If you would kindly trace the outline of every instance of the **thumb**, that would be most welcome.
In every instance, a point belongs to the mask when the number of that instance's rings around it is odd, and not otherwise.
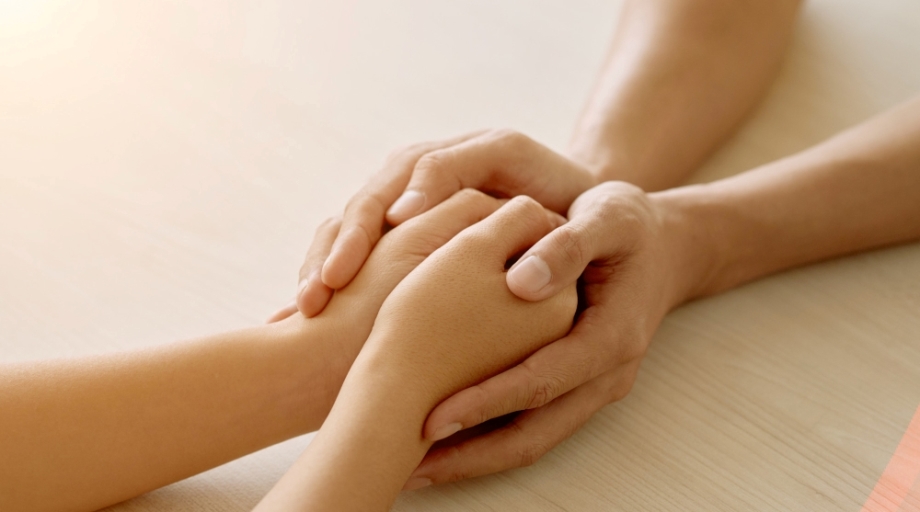
[[[622,183],[609,182],[593,188],[578,198],[569,209],[570,221],[551,232],[525,253],[507,273],[506,280],[509,289],[520,298],[532,301],[539,301],[554,295],[577,280],[592,261],[605,260],[633,251],[645,228],[649,215],[646,195],[638,188]]]
[[[577,280],[590,262],[599,256],[592,231],[595,227],[585,222],[571,221],[556,229],[539,241],[518,260],[507,273],[506,280],[509,289],[520,298],[532,301],[539,301],[554,295]]]

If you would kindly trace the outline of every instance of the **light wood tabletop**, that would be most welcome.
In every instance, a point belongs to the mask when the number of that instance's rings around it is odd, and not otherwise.
[[[485,127],[513,127],[556,148],[563,148],[611,36],[620,3],[584,0],[576,2],[372,0],[231,2],[0,1],[0,358],[18,360],[97,353],[153,345],[258,323],[293,296],[300,261],[317,224],[340,210],[392,148]],[[530,468],[402,494],[395,511],[676,510],[859,510],[884,470],[920,401],[920,244],[857,255],[788,272],[683,307],[669,315],[657,335],[630,396],[598,413],[583,429]],[[912,0],[811,0],[804,5],[789,54],[770,93],[737,134],[693,179],[700,182],[731,175],[802,149],[920,92],[920,3]],[[241,511],[253,508],[310,440],[306,435],[109,509],[113,511]]]

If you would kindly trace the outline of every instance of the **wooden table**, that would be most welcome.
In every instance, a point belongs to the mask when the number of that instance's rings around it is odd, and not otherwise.
[[[558,148],[563,147],[599,64],[618,12],[618,2],[387,1],[151,2],[20,0],[0,4],[0,352],[6,360],[93,353],[151,345],[257,323],[294,293],[297,267],[318,222],[335,213],[395,146],[485,127],[514,127]],[[395,510],[651,510],[859,510],[881,474],[920,401],[920,244],[828,262],[782,274],[682,308],[665,319],[630,397],[599,412],[580,432],[532,467],[402,495]],[[801,150],[920,91],[920,5],[913,0],[807,2],[781,75],[765,101],[737,135],[698,173],[697,182],[722,177]],[[116,511],[249,511],[310,440],[306,435],[110,509]]]

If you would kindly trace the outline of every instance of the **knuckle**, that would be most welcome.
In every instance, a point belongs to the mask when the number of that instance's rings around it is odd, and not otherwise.
[[[534,363],[531,358],[521,364],[521,369],[526,373],[528,381],[532,383],[528,395],[528,397],[523,405],[523,409],[531,409],[540,407],[548,403],[560,395],[565,386],[566,379],[564,375],[555,375],[551,374],[534,367],[539,363]]]
[[[468,469],[464,467],[453,469],[449,470],[445,476],[442,481],[443,483],[452,482],[457,482],[465,480],[476,476],[473,472]]]
[[[634,380],[628,379],[625,381],[614,385],[608,394],[609,403],[617,402],[623,399],[631,392]]]
[[[623,233],[630,233],[648,226],[653,209],[646,194],[640,189],[632,185],[621,182],[608,182],[601,185],[602,190],[595,202],[595,209],[605,221],[616,223],[617,231]]]
[[[544,378],[536,382],[531,393],[530,398],[525,407],[527,409],[537,408],[547,404],[555,398],[559,394],[560,386],[556,380]]]
[[[385,209],[382,201],[374,194],[363,189],[350,199],[347,204],[345,210],[345,216],[351,218],[355,216],[363,217],[364,216],[377,215],[382,216]]]
[[[491,403],[489,393],[485,390],[481,384],[477,384],[466,390],[470,397],[470,403],[478,404],[472,416],[474,423],[460,422],[467,428],[480,424],[502,414],[501,407],[499,403]]]
[[[492,139],[498,142],[506,148],[511,150],[522,149],[526,147],[531,143],[531,139],[526,135],[516,130],[508,128],[504,128],[502,129],[497,129],[492,131],[491,135]]]
[[[548,452],[550,446],[538,439],[532,439],[519,450],[518,457],[518,467],[527,467],[536,463],[542,456]]]
[[[405,158],[408,156],[418,154],[431,144],[427,142],[415,142],[417,143],[404,144],[395,148],[388,153],[385,160],[391,162]]]
[[[604,339],[600,340],[602,344],[600,347],[604,354],[605,367],[612,368],[620,367],[636,363],[644,357],[648,348],[648,344],[645,337],[638,328],[627,329],[622,328],[616,331],[611,331]]]
[[[590,250],[591,245],[586,232],[576,224],[568,223],[556,229],[554,240],[554,246],[556,250],[563,259],[571,264],[579,266],[585,265],[589,262],[591,257]]]
[[[632,328],[627,330],[625,334],[621,335],[617,344],[619,347],[618,354],[618,360],[622,363],[626,363],[638,360],[645,356],[647,348],[647,344],[641,330],[637,328]]]
[[[538,217],[545,218],[544,209],[540,203],[531,197],[524,195],[517,195],[508,202],[509,207],[526,216],[536,218]]]
[[[464,203],[472,203],[476,202],[481,201],[489,197],[484,193],[478,190],[470,188],[464,188],[454,194],[454,197],[458,200]]]
[[[342,216],[334,216],[326,219],[320,223],[316,230],[316,234],[318,235],[327,231],[338,229],[342,223]]]
[[[613,195],[633,198],[640,197],[645,195],[644,191],[639,187],[623,181],[606,181],[597,186],[596,190],[606,195]]]
[[[437,480],[447,482],[460,481],[482,475],[484,472],[481,466],[481,462],[482,453],[478,452],[473,446],[465,443],[456,445],[445,448],[444,461],[441,466],[446,468],[444,472],[444,477]]]
[[[443,149],[426,153],[417,160],[415,167],[414,172],[423,175],[430,173],[439,173],[444,171],[450,164],[453,158],[451,151]]]

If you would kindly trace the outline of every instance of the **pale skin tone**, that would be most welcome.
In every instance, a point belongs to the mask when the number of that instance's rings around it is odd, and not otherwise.
[[[348,375],[330,415],[306,452],[256,510],[319,510],[358,511],[387,510],[433,442],[421,433],[426,416],[437,403],[455,392],[510,367],[540,347],[568,333],[578,300],[574,286],[569,286],[543,301],[530,303],[513,295],[504,284],[506,261],[527,248],[555,227],[538,202],[520,196],[480,223],[468,229],[440,249],[401,282],[384,303],[372,333]]]
[[[690,299],[713,294],[777,271],[839,255],[920,239],[920,97],[802,153],[722,181],[649,194],[624,182],[603,183],[581,195],[569,210],[569,221],[535,243],[510,270],[507,277],[530,256],[542,255],[552,269],[573,264],[583,269],[583,291],[588,304],[561,348],[548,333],[566,332],[574,303],[565,304],[572,281],[561,279],[541,288],[531,304],[542,309],[543,325],[528,324],[523,301],[510,293],[502,274],[502,261],[539,237],[539,227],[512,227],[502,219],[503,211],[459,235],[408,276],[385,302],[374,330],[350,372],[334,407],[315,441],[256,510],[387,510],[408,476],[411,488],[421,479],[447,481],[497,471],[501,467],[463,466],[473,459],[463,452],[516,450],[519,430],[564,418],[574,431],[590,416],[578,412],[600,407],[627,394],[654,331],[667,311]],[[434,440],[423,426],[443,405],[434,408],[440,399],[466,387],[453,397],[487,397],[490,383],[526,371],[537,376],[560,360],[582,369],[575,378],[544,381],[561,397],[523,412],[510,425],[451,447],[430,451]],[[612,314],[622,324],[599,347],[577,337],[581,325],[605,321]],[[507,205],[536,212],[507,218],[520,225],[541,217],[537,206],[521,201]],[[467,387],[533,350],[523,363],[480,384]],[[556,236],[582,239],[569,251],[552,251]],[[476,317],[481,323],[467,325],[456,317]],[[424,455],[424,463],[409,477],[410,471]],[[431,289],[452,290],[446,294],[431,294]],[[525,452],[533,462],[541,452]],[[487,309],[475,304],[485,297]],[[540,438],[550,446],[559,440]]]
[[[321,422],[370,327],[372,314],[364,311],[348,324],[363,327],[353,331],[321,319],[309,322],[289,320],[286,325],[253,329],[145,351],[78,361],[54,361],[0,368],[0,397],[6,411],[26,410],[64,418],[51,424],[21,412],[2,416],[17,419],[16,424],[0,422],[0,452],[14,455],[3,460],[30,461],[1,469],[0,486],[0,508],[8,508],[3,500],[18,500],[12,509],[55,508],[64,502],[78,509],[92,509],[191,475],[298,433],[315,429]],[[617,31],[634,35],[616,38],[573,141],[570,160],[515,134],[490,134],[467,147],[480,153],[484,162],[496,162],[496,155],[510,154],[492,176],[480,176],[462,185],[485,188],[493,182],[509,196],[526,192],[561,213],[579,194],[602,179],[625,178],[626,166],[614,166],[629,154],[629,169],[651,178],[666,168],[682,175],[724,138],[764,89],[779,58],[793,17],[788,6],[774,11],[751,3],[744,11],[731,2],[707,1],[699,6],[705,16],[681,2],[628,2]],[[395,153],[376,182],[385,192],[369,190],[364,198],[384,194],[379,210],[374,211],[374,199],[354,202],[341,225],[352,232],[363,211],[379,222],[368,229],[372,239],[344,273],[329,272],[343,304],[355,299],[342,287],[372,263],[367,256],[380,237],[381,216],[404,190],[422,157],[438,149],[458,146],[470,136],[437,143],[423,144]],[[684,111],[714,86],[735,99],[702,123],[692,120],[699,138],[686,136],[688,118],[673,118],[660,102],[667,97],[672,111]],[[307,258],[304,277],[317,274],[333,243],[354,244],[338,237],[340,222],[323,225]],[[652,163],[636,143],[654,136],[656,141],[670,145],[684,139],[689,147],[680,159]],[[314,303],[303,310],[312,317],[329,302],[330,288],[316,285],[300,297]],[[522,154],[526,164],[541,164],[536,176],[555,175],[555,179],[519,188]],[[495,152],[491,144],[506,140],[526,142],[523,152]],[[254,406],[277,400],[281,389],[299,391],[272,409]],[[352,346],[354,350],[330,352],[326,344],[331,332],[343,338],[335,347]],[[422,208],[428,211],[458,189],[447,187]],[[722,27],[740,27],[714,40],[709,18]],[[382,261],[402,262],[403,255],[377,249]],[[718,70],[718,62],[745,72],[732,76]],[[645,136],[627,143],[622,135],[641,129]],[[750,50],[743,60],[724,48],[728,46]],[[454,174],[465,179],[471,166],[461,164]],[[212,376],[179,369],[219,369]],[[393,216],[401,223],[419,213]],[[704,110],[724,96],[698,104]],[[473,162],[468,151],[455,163]],[[382,287],[373,295],[380,304],[385,294]],[[692,78],[685,72],[688,64],[699,71]],[[105,406],[113,401],[123,404],[117,409]],[[755,20],[764,30],[749,30]],[[685,51],[691,45],[699,49],[691,55]],[[26,403],[42,404],[41,408],[27,408]],[[51,391],[68,388],[69,395]],[[271,421],[253,415],[270,414]],[[213,441],[206,445],[199,442],[203,437]],[[260,365],[242,363],[261,359]],[[84,440],[70,445],[66,439]],[[552,193],[539,194],[541,186]],[[636,167],[640,160],[650,167]]]
[[[565,418],[573,432],[587,417],[585,403],[600,407],[625,394],[652,333],[667,310],[691,298],[713,294],[769,273],[833,256],[920,239],[920,97],[802,153],[723,181],[648,194],[626,183],[601,184],[577,198],[564,225],[549,215],[524,237],[487,223],[462,231],[499,208],[498,201],[468,190],[387,234],[351,285],[337,295],[323,314],[315,319],[292,318],[282,323],[176,345],[82,361],[5,366],[1,374],[0,451],[8,455],[0,466],[0,505],[11,510],[94,510],[320,425],[351,361],[358,355],[325,430],[261,506],[270,510],[387,507],[406,480],[446,481],[495,471],[501,467],[465,466],[464,450],[518,450],[516,429]],[[515,369],[548,367],[558,357],[582,357],[583,374],[574,379],[552,381],[561,397],[519,415],[532,421],[514,429],[503,428],[447,449],[426,452],[434,441],[422,427],[447,403],[439,400],[514,363],[535,349],[523,363],[492,379],[514,374]],[[546,233],[515,265],[521,265],[529,255],[542,254],[552,269],[561,261],[585,265],[584,290],[588,305],[566,339],[572,341],[581,325],[613,304],[625,331],[613,331],[602,348],[575,341],[568,352],[552,340],[566,329],[572,304],[560,304],[570,286],[561,279],[538,291],[550,300],[529,304],[561,310],[553,321],[501,345],[489,342],[490,333],[508,333],[507,326],[528,327],[527,303],[503,287],[501,261]],[[584,239],[574,252],[550,252],[554,235]],[[515,226],[535,221],[531,202],[516,202],[528,206],[513,217]],[[317,237],[334,238],[339,224],[334,221],[322,226]],[[378,329],[370,324],[387,295],[408,275],[381,311]],[[443,251],[410,274],[422,259],[460,233]],[[451,292],[468,304],[457,318]],[[538,459],[541,451],[525,451],[526,463]],[[372,489],[367,494],[350,492],[357,487]],[[547,312],[532,308],[543,321]]]
[[[809,151],[722,182],[649,194],[621,182],[596,185],[600,181],[622,178],[651,191],[673,185],[713,149],[757,98],[780,55],[795,7],[725,9],[724,27],[753,17],[776,30],[721,32],[720,46],[743,45],[746,36],[760,42],[743,58],[681,41],[705,20],[661,15],[680,12],[681,3],[631,3],[621,31],[640,20],[672,20],[641,33],[650,39],[638,48],[672,48],[619,61],[625,39],[615,44],[566,157],[513,132],[489,132],[397,152],[363,198],[387,186],[387,201],[354,201],[342,224],[334,221],[323,226],[308,257],[301,306],[327,308],[317,319],[295,317],[283,323],[135,353],[0,368],[0,510],[91,510],[169,483],[286,438],[315,429],[324,418],[370,330],[376,310],[395,286],[425,256],[414,252],[413,265],[385,237],[372,252],[379,256],[376,267],[385,278],[368,278],[361,292],[361,275],[373,275],[375,256],[366,257],[378,238],[385,211],[407,187],[425,193],[420,212],[442,204],[460,186],[479,187],[511,196],[526,190],[551,209],[566,213],[571,221],[538,242],[506,276],[509,291],[528,301],[554,296],[583,273],[589,306],[565,339],[542,347],[522,363],[481,383],[394,379],[381,388],[388,397],[423,385],[444,394],[413,398],[412,423],[395,423],[394,446],[407,447],[413,456],[391,461],[373,503],[386,505],[408,477],[413,486],[485,474],[535,461],[602,407],[630,390],[638,364],[662,316],[677,304],[801,263],[920,238],[920,116],[918,101],[905,105]],[[447,429],[467,428],[495,415],[527,409],[514,425],[427,455],[412,477],[410,463]],[[334,245],[359,255],[348,282],[329,303],[329,290],[314,280]],[[702,65],[695,74],[638,72],[664,70],[693,56],[665,59],[686,47],[748,71],[724,76]],[[273,494],[281,503],[300,503],[299,483],[316,485],[315,475],[297,469],[311,466],[309,452]],[[444,219],[467,219],[434,236],[429,252],[499,206],[465,206]],[[329,453],[360,453],[379,470],[386,461],[353,439],[321,434]],[[710,99],[721,115],[690,117],[687,90],[732,92]],[[354,398],[371,381],[359,364],[342,404],[361,404]],[[543,286],[523,266],[529,255],[541,258],[551,276]],[[364,251],[350,234],[360,220],[377,218],[378,232],[369,229]],[[317,499],[335,499],[342,488],[336,471]],[[419,213],[391,212],[391,222],[409,230]],[[359,420],[370,413],[358,406],[342,405],[339,417]],[[367,353],[393,344],[396,336],[373,337]],[[467,371],[483,379],[498,370],[471,364]],[[657,97],[670,98],[671,110],[654,108]],[[336,323],[337,311],[362,312]],[[622,143],[632,129],[646,136]],[[437,169],[458,186],[437,181]],[[710,31],[692,39],[704,47]],[[356,457],[342,457],[348,474]],[[658,152],[635,145],[682,149]],[[448,157],[422,157],[449,148]]]
[[[782,59],[799,4],[797,0],[766,1],[750,0],[627,0],[613,40],[594,89],[579,120],[567,152],[561,155],[518,132],[492,129],[447,140],[417,144],[394,153],[381,171],[347,204],[339,237],[314,243],[301,270],[297,301],[274,315],[273,321],[300,310],[308,318],[321,311],[334,291],[350,282],[387,224],[396,225],[432,207],[462,188],[475,188],[500,196],[528,195],[555,212],[567,213],[579,196],[598,184],[614,180],[629,182],[649,192],[676,186],[710,154],[733,130],[763,94]],[[438,440],[488,419],[525,408],[535,410],[521,417],[501,450],[477,450],[471,443],[463,451],[464,463],[452,470],[455,474],[422,475],[440,481],[512,468],[537,457],[574,431],[573,422],[558,415],[539,415],[537,410],[560,396],[545,375],[564,375],[592,394],[598,385],[579,372],[582,352],[573,352],[544,368],[524,367],[449,399],[431,415],[425,435]],[[546,287],[572,284],[585,268],[583,261],[547,262],[540,254],[508,275],[508,287],[521,298],[532,300]],[[623,311],[594,310],[559,347],[583,346],[604,347],[612,331],[622,328]],[[540,253],[565,252],[589,243],[582,237],[551,236]],[[579,426],[599,408],[598,402],[584,403],[579,410],[566,410]],[[658,321],[628,327],[643,334],[628,337],[645,339]],[[611,296],[619,293],[606,281],[596,296]],[[608,361],[612,372],[620,368],[599,349],[594,359]],[[638,363],[622,381],[632,383]]]
[[[509,427],[430,453],[413,477],[439,483],[504,470],[512,459],[531,463],[582,425],[596,410],[628,394],[643,356],[663,316],[675,306],[692,298],[714,294],[776,271],[848,253],[920,239],[920,97],[799,154],[725,180],[648,194],[623,183],[602,184],[580,196],[568,211],[569,222],[538,242],[508,273],[509,289],[536,301],[581,275],[588,304],[568,337],[548,345],[511,370],[461,392],[440,404],[427,420],[426,435],[436,439],[439,426],[455,422],[468,427],[515,410],[524,410]],[[552,281],[535,291],[513,279],[517,267],[526,263],[528,256],[539,256],[552,271]],[[582,334],[600,328],[605,335],[594,337]],[[564,417],[566,430],[554,427]]]
[[[388,234],[349,287],[338,294],[321,317],[306,319],[298,315],[280,323],[145,350],[79,359],[0,365],[0,479],[0,510],[95,510],[187,477],[291,437],[318,429],[325,419],[348,370],[371,331],[378,310],[390,291],[427,256],[462,230],[497,210],[501,202],[469,189]],[[333,219],[319,228],[317,239],[334,237],[340,223]],[[557,226],[560,221],[554,213],[550,220]]]

